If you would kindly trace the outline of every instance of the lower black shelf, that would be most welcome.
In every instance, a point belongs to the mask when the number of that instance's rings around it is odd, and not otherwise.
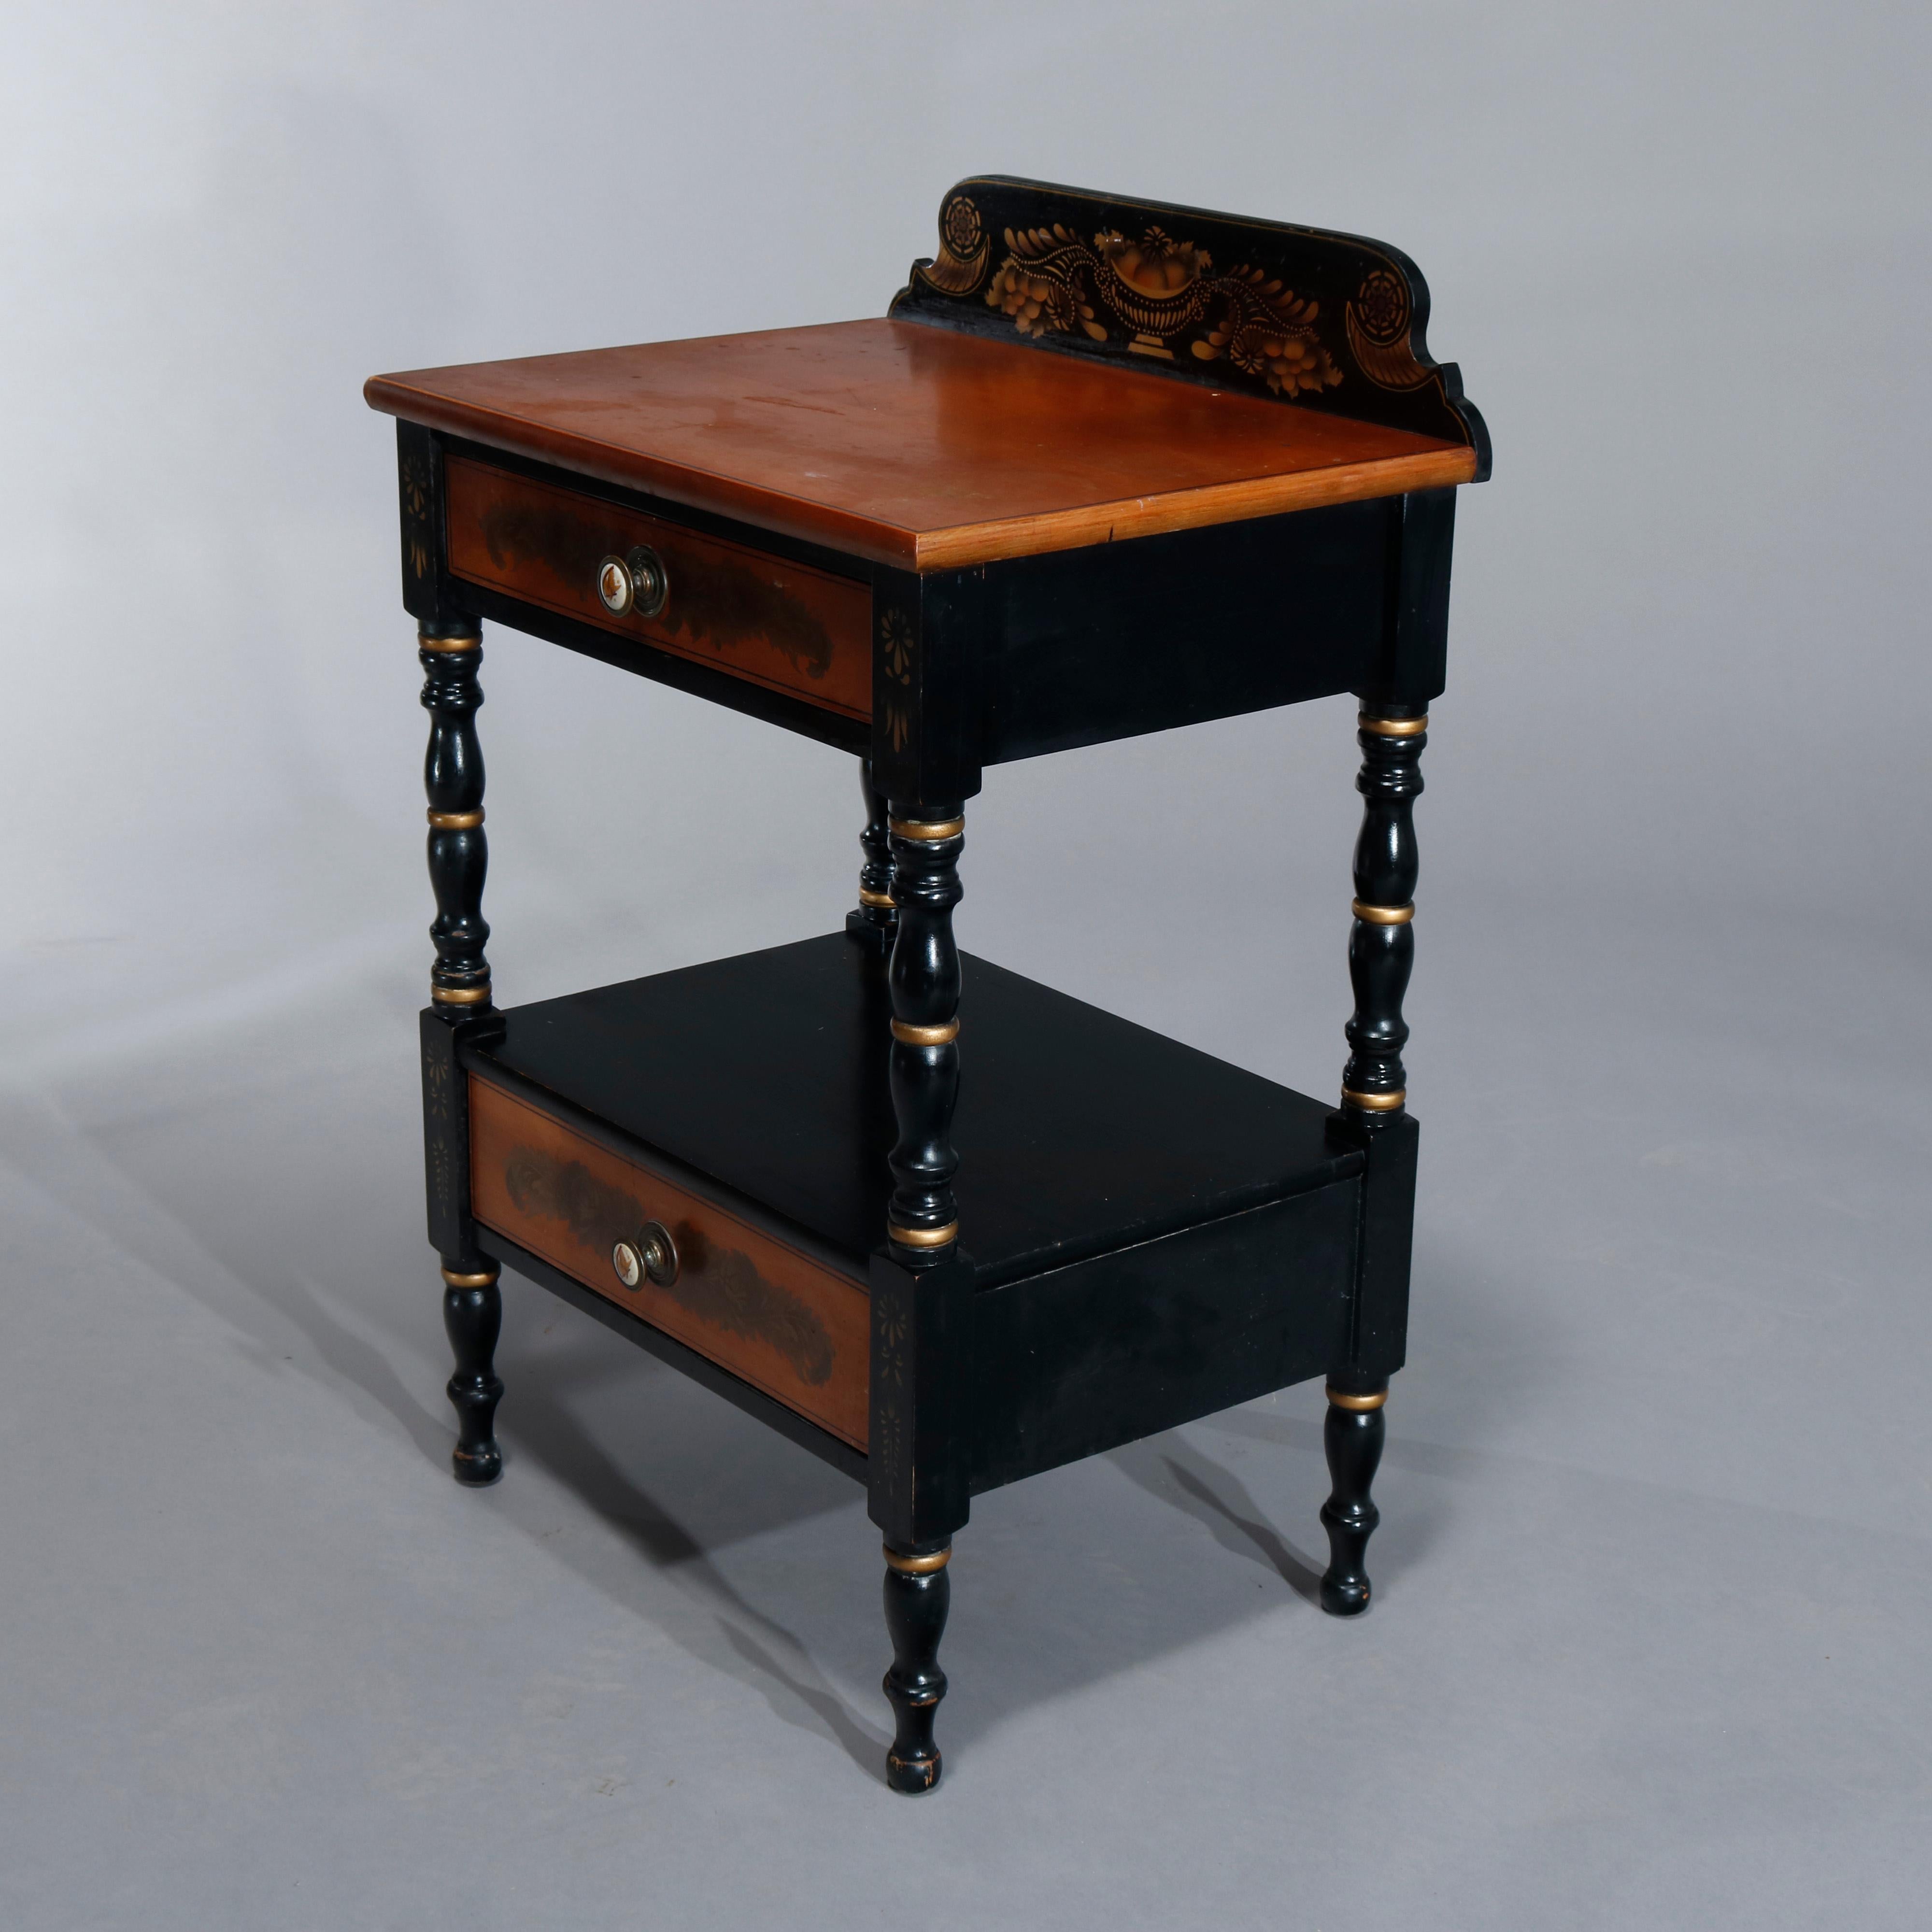
[[[886,1076],[890,1009],[881,958],[841,933],[508,1010],[500,1036],[464,1053],[474,1070],[615,1131],[838,1253],[859,1270],[883,1238],[893,1124]],[[963,961],[960,1096],[954,1125],[962,1235],[985,1288],[1331,1184],[1360,1173],[1363,1155],[1330,1139],[1330,1107],[969,955]]]
[[[486,1249],[854,1474],[864,1470],[876,1414],[877,1270],[892,1269],[884,1238],[891,1142],[886,964],[878,952],[842,933],[512,1010],[461,1030],[468,1196]],[[976,1493],[1351,1364],[1364,1336],[1365,1262],[1378,1248],[1371,1172],[1398,1152],[1401,1266],[1391,1307],[1403,1298],[1413,1127],[1369,1140],[1338,1130],[1330,1108],[984,962],[964,960],[956,1142],[963,1307],[952,1348],[963,1479]],[[653,1228],[670,1240],[676,1265],[647,1278],[625,1259]]]

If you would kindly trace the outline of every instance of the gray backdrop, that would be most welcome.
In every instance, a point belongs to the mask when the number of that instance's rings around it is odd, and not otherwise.
[[[1923,8],[1348,5],[34,5],[14,0],[0,44],[5,352],[4,1384],[0,1384],[0,1903],[10,1925],[1916,1927],[1932,1873],[1932,1456],[1928,1456],[1925,314],[1928,49]],[[1460,512],[1450,690],[1436,709],[1422,836],[1412,1096],[1426,1126],[1411,1362],[1390,1407],[1376,1610],[1352,1625],[1310,1600],[1318,1561],[1319,1388],[1309,1387],[982,1499],[958,1543],[946,1784],[929,1801],[891,1798],[877,1780],[885,1730],[876,1536],[844,1481],[534,1290],[508,1283],[504,1482],[460,1492],[448,1470],[436,1274],[421,1238],[412,1014],[424,988],[428,914],[412,629],[399,608],[390,425],[362,406],[374,370],[875,314],[928,252],[943,190],[977,170],[1012,172],[1379,234],[1422,264],[1435,296],[1432,340],[1487,414],[1498,450]],[[1351,707],[1342,700],[999,770],[972,808],[958,929],[970,948],[1317,1094],[1332,1091],[1343,1054]],[[482,721],[490,768],[493,943],[500,994],[514,1001],[776,942],[835,924],[851,900],[856,793],[850,760],[500,632]]]

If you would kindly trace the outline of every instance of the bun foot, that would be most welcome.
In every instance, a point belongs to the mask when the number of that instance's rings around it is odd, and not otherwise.
[[[1322,1578],[1318,1595],[1322,1607],[1329,1615],[1343,1617],[1360,1615],[1368,1608],[1372,1588],[1366,1576],[1346,1580],[1336,1578],[1331,1573]]]
[[[942,1756],[936,1748],[929,1748],[923,1756],[908,1760],[902,1758],[895,1750],[889,1750],[886,1759],[886,1783],[890,1789],[902,1794],[914,1795],[933,1790],[940,1780],[942,1768]]]
[[[1323,1610],[1336,1617],[1359,1616],[1369,1607],[1372,1585],[1364,1567],[1366,1545],[1379,1520],[1379,1513],[1370,1497],[1370,1490],[1383,1448],[1387,1384],[1378,1389],[1359,1394],[1330,1385],[1327,1391],[1330,1406],[1324,1429],[1324,1448],[1334,1489],[1320,1515],[1330,1543],[1330,1564],[1320,1584],[1319,1598]]]
[[[469,1450],[460,1446],[452,1453],[452,1470],[456,1481],[466,1486],[483,1487],[494,1484],[501,1476],[502,1467],[500,1450],[493,1441],[478,1450]]]

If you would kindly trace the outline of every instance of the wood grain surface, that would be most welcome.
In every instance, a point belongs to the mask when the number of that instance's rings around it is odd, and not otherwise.
[[[700,533],[647,514],[452,455],[445,465],[449,569],[454,576],[489,586],[544,608],[862,720],[871,713],[870,593],[865,585]],[[642,544],[657,551],[665,565],[669,596],[654,616],[612,614],[598,596],[596,579],[601,561]]]
[[[1477,469],[1472,448],[1410,432],[914,322],[866,321],[656,344],[376,376],[364,388],[371,406],[408,421],[900,568],[928,572],[1470,481]]]
[[[472,1075],[470,1086],[472,1211],[478,1220],[862,1451],[867,1442],[869,1360],[869,1298],[856,1282],[578,1134],[502,1089]],[[634,1240],[651,1220],[669,1228],[681,1259],[677,1278],[668,1286],[624,1287],[612,1267],[611,1250],[619,1240]]]

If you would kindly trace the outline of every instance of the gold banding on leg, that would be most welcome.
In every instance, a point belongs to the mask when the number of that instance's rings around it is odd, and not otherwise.
[[[916,1576],[934,1574],[944,1569],[950,1561],[950,1546],[936,1552],[922,1555],[901,1554],[886,1545],[883,1549],[887,1566],[902,1574]]]
[[[1354,917],[1367,923],[1385,926],[1392,926],[1410,922],[1414,918],[1415,909],[1413,902],[1397,907],[1384,907],[1367,904],[1358,899],[1352,901],[1352,911]]]
[[[461,637],[433,638],[419,634],[418,647],[422,650],[447,654],[459,654],[479,649],[482,643],[480,634]]]
[[[1356,1413],[1371,1412],[1383,1407],[1388,1400],[1388,1389],[1371,1394],[1358,1394],[1344,1393],[1328,1384],[1325,1391],[1328,1402],[1338,1408]]]
[[[862,887],[859,890],[858,896],[861,906],[878,909],[890,910],[893,908],[895,903],[890,892],[882,892]]]
[[[484,810],[480,808],[472,812],[447,812],[430,809],[427,812],[428,824],[431,829],[440,830],[462,830],[476,829],[484,824],[485,815]]]
[[[902,1043],[915,1046],[937,1046],[950,1043],[958,1037],[961,1024],[956,1018],[950,1022],[933,1025],[920,1025],[901,1022],[895,1018],[890,1023],[892,1037]]]
[[[940,822],[918,822],[889,818],[888,824],[891,834],[904,838],[922,842],[938,842],[962,836],[964,822],[963,816]]]
[[[491,986],[487,981],[482,986],[464,988],[446,988],[432,985],[431,998],[436,1003],[454,1005],[468,1005],[488,1003],[491,997]]]
[[[902,1227],[888,1222],[888,1232],[892,1240],[906,1246],[918,1248],[937,1248],[952,1243],[956,1238],[959,1225],[956,1220],[940,1228],[931,1229]]]
[[[1343,1088],[1340,1097],[1344,1103],[1371,1112],[1390,1112],[1401,1108],[1406,1102],[1406,1088],[1387,1093],[1363,1093]]]
[[[500,1270],[493,1264],[486,1272],[465,1273],[454,1271],[446,1268],[440,1271],[447,1286],[459,1288],[474,1288],[492,1285],[500,1279]]]
[[[1420,718],[1405,719],[1388,719],[1374,718],[1364,712],[1358,718],[1358,730],[1376,735],[1390,737],[1402,737],[1419,735],[1427,730],[1429,721],[1426,714]]]

